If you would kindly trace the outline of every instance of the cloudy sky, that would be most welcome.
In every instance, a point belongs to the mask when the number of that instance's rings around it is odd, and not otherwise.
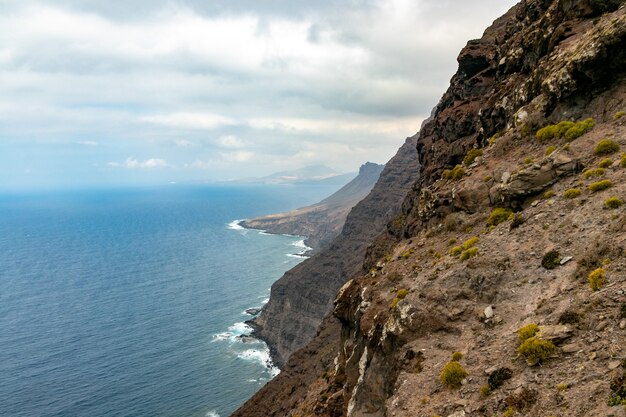
[[[322,163],[344,172],[354,170],[365,161],[386,162],[406,137],[414,134],[444,91],[456,68],[456,56],[468,39],[479,37],[486,26],[516,3],[512,0],[322,0],[316,1],[264,0],[0,0],[0,188],[46,187],[208,181],[264,175],[277,171]]]

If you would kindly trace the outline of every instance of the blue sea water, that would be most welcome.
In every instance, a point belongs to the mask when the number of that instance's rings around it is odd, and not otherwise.
[[[320,200],[335,190],[337,186],[283,187],[174,187],[104,190],[0,196],[0,416],[227,416],[272,377],[278,370],[268,366],[268,352],[264,344],[236,337],[249,331],[243,323],[249,317],[243,310],[265,303],[272,283],[301,260],[302,238],[272,235],[233,227],[233,220],[290,209]]]

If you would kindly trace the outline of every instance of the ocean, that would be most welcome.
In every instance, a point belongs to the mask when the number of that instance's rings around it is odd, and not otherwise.
[[[303,259],[304,244],[301,237],[274,235],[240,228],[235,220],[287,210],[316,202],[337,190],[337,185],[308,186],[172,187],[96,190],[0,195],[0,412],[2,416],[155,416],[226,417],[279,371],[272,366],[265,344],[242,336],[248,333],[246,309],[261,307],[268,299],[271,284]]]

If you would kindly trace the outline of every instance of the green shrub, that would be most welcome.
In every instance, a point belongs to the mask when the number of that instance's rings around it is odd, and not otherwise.
[[[452,355],[452,361],[457,361],[457,362],[461,360],[464,356],[461,352],[454,352]]]
[[[481,385],[480,392],[481,397],[486,397],[490,395],[491,393],[491,389],[488,384],[486,384],[482,386]]]
[[[598,167],[601,168],[607,168],[611,166],[613,162],[610,158],[606,158],[599,162]]]
[[[604,139],[597,144],[594,150],[594,155],[606,155],[611,154],[617,152],[620,148],[617,143],[613,141],[608,139]]]
[[[505,208],[496,208],[492,210],[492,211],[487,221],[487,226],[496,226],[501,223],[509,219],[512,214],[512,210]]]
[[[626,153],[622,153],[620,159],[620,165],[622,168],[626,168]]]
[[[458,256],[462,253],[463,249],[461,246],[454,246],[454,247],[450,249],[449,254],[453,256]]]
[[[451,245],[455,244],[457,241],[457,239],[455,238],[451,238],[450,240],[449,238],[448,244]]]
[[[544,192],[542,197],[545,199],[548,199],[554,196],[555,194],[553,190],[549,190]]]
[[[589,185],[588,188],[591,192],[596,192],[604,190],[609,188],[613,185],[612,184],[610,180],[601,180],[603,181],[596,182]]]
[[[611,197],[604,201],[604,207],[608,209],[614,209],[618,208],[624,204],[623,200],[617,197]]]
[[[533,159],[529,157],[526,157],[523,161],[524,164],[527,165],[531,164],[533,163]]]
[[[588,277],[589,285],[592,291],[596,291],[602,288],[602,286],[606,283],[605,270],[602,268],[598,268],[591,272]]]
[[[440,380],[442,384],[451,389],[458,388],[461,386],[461,383],[468,375],[467,371],[463,368],[459,362],[455,361],[451,361],[445,365],[440,375]]]
[[[569,384],[565,383],[560,383],[556,385],[557,390],[563,392],[561,391],[565,391],[569,388]]]
[[[453,180],[458,180],[462,178],[465,174],[465,171],[461,165],[457,165],[451,170],[444,170],[442,175],[444,179]]]
[[[487,175],[483,178],[483,182],[488,182],[492,180],[493,179],[492,176],[488,175]]]
[[[475,160],[478,157],[483,155],[483,151],[479,149],[473,148],[472,147],[463,160],[463,164],[467,166],[471,165]]]
[[[556,268],[559,264],[560,266],[560,256],[559,252],[555,250],[551,250],[544,255],[542,259],[542,266],[547,269],[550,270]]]
[[[558,137],[558,129],[556,125],[548,125],[536,131],[536,138],[541,141],[547,141],[552,139],[556,137]]]
[[[400,299],[404,299],[409,293],[410,292],[406,289],[401,289],[397,291],[396,297]]]
[[[554,146],[550,146],[547,148],[546,149],[544,154],[547,156],[553,153],[556,149],[556,147]]]
[[[539,326],[535,323],[531,323],[529,324],[524,326],[518,330],[518,338],[520,342],[523,342],[528,339],[535,336],[539,331]]]
[[[566,131],[563,135],[568,142],[570,142],[581,136],[591,130],[595,125],[595,121],[590,118],[577,123]]]
[[[569,199],[573,199],[579,197],[582,193],[582,191],[580,189],[576,188],[566,190],[563,194],[563,197]]]
[[[599,177],[604,175],[605,173],[605,169],[603,168],[597,168],[595,169],[588,169],[584,171],[583,172],[583,176],[586,180],[587,179],[594,177]]]
[[[528,364],[532,366],[544,361],[557,352],[557,348],[551,341],[538,339],[535,337],[530,337],[521,344],[518,349],[518,353],[527,359]]]
[[[394,297],[392,300],[390,307],[392,310],[397,308],[397,304],[399,303],[400,299],[398,297]]]
[[[615,113],[613,117],[613,120],[617,120],[623,117],[626,113],[623,111],[619,111]]]
[[[474,246],[479,240],[479,238],[477,237],[472,237],[464,242],[462,245],[462,249],[465,250],[466,250]]]
[[[461,254],[460,259],[462,261],[468,260],[470,258],[476,256],[478,252],[478,248],[474,247],[471,248],[466,250]]]

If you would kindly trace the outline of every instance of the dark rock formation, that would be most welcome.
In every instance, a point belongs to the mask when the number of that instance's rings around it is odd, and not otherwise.
[[[340,232],[351,209],[369,193],[376,183],[384,167],[385,166],[369,162],[361,166],[357,176],[336,192],[318,203],[284,213],[273,214],[244,221],[241,225],[248,228],[260,229],[272,233],[306,236],[305,244],[314,249],[313,253],[322,248],[329,245]]]
[[[327,247],[311,258],[306,260],[288,272],[272,286],[270,301],[264,308],[261,314],[251,322],[255,330],[255,335],[267,342],[278,365],[283,366],[289,355],[312,339],[323,317],[330,311],[334,297],[337,291],[350,277],[361,273],[364,253],[368,243],[385,229],[386,224],[399,209],[404,196],[417,178],[418,167],[415,146],[415,137],[408,139],[393,158],[387,163],[371,193],[354,207],[348,215],[340,235]]]

